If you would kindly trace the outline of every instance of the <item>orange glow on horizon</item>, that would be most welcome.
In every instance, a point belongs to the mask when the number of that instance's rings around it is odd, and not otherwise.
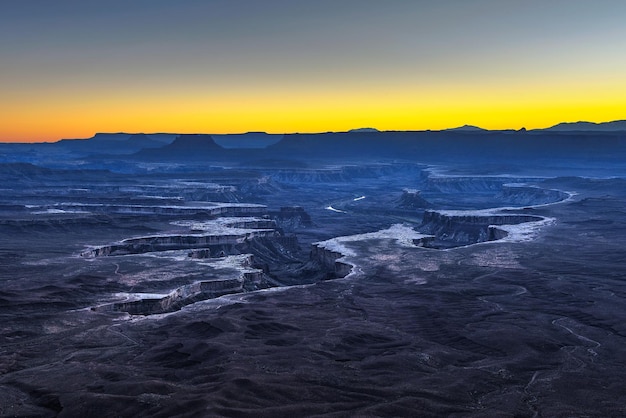
[[[248,0],[239,2],[90,2],[41,2],[38,8],[27,2],[3,2],[0,17],[0,93],[0,141],[56,141],[63,138],[87,138],[98,132],[239,133],[254,130],[274,133],[343,131],[368,126],[383,130],[437,130],[469,124],[488,129],[546,128],[561,122],[626,120],[626,27],[623,23],[626,3],[614,1],[597,4],[581,0],[562,2],[521,2],[481,1],[480,7],[464,2],[369,2],[367,7],[357,0],[337,2],[261,2]]]
[[[185,76],[108,77],[87,74],[75,79],[60,76],[55,83],[39,80],[25,88],[22,84],[8,85],[0,102],[0,142],[30,142],[54,141],[65,138],[88,138],[99,132],[237,133],[251,131],[277,133],[342,131],[363,127],[372,127],[382,130],[439,130],[468,124],[490,129],[545,128],[561,122],[589,121],[598,122],[626,119],[626,79],[614,68],[603,68],[592,76],[585,71],[560,72],[554,69],[541,71],[532,66],[525,69],[509,69],[482,73],[461,67],[454,72],[425,74],[413,73],[408,69],[383,69],[380,73],[331,71],[251,75],[234,75],[223,78],[196,73]]]
[[[64,95],[57,91],[45,92],[33,99],[16,95],[13,100],[0,103],[0,142],[50,142],[65,138],[87,138],[98,132],[236,133],[255,131],[275,133],[344,131],[362,127],[374,127],[380,130],[438,130],[469,124],[491,129],[545,128],[561,122],[584,121],[601,122],[626,118],[626,81],[618,86],[597,84],[583,88],[566,84],[548,86],[544,84],[508,86],[498,83],[490,86],[462,84],[417,84],[408,89],[391,84],[366,89],[359,86],[344,86],[330,85],[324,88],[264,88],[216,92],[184,89],[178,92],[152,86],[147,89],[121,93],[115,90],[69,91]]]

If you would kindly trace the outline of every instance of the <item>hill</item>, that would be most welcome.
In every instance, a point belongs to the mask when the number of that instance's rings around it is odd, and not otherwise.
[[[598,123],[582,121],[576,122],[568,122],[560,123],[549,128],[544,129],[544,131],[587,131],[591,132],[596,131],[607,132],[626,131],[626,120],[619,120],[608,122]]]

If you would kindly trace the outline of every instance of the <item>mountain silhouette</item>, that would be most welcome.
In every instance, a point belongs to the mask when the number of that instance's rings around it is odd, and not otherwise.
[[[224,154],[225,150],[216,143],[210,135],[204,134],[181,134],[172,143],[158,148],[144,149],[135,154],[134,157],[141,159],[149,159],[170,160],[174,159],[197,160]]]
[[[544,129],[544,131],[600,131],[604,132],[621,131],[626,131],[626,120],[620,120],[608,122],[598,123],[582,121],[576,122],[568,122],[560,123],[549,128]]]

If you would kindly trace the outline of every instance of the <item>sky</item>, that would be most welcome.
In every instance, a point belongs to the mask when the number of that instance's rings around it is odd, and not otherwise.
[[[443,129],[468,124],[494,129],[544,128],[564,121],[585,120],[599,122],[626,118],[626,0],[325,0],[1,0],[0,5],[0,141],[34,142],[89,137],[98,132],[235,133],[260,130],[272,133],[340,131],[363,127],[391,130]]]

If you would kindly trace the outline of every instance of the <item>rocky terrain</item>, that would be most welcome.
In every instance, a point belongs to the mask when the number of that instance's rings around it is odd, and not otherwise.
[[[375,158],[378,131],[274,138],[259,134],[234,138],[232,144],[262,141],[267,148],[224,148],[209,136],[100,137],[95,141],[135,141],[150,145],[139,150],[129,146],[115,153],[84,153],[94,144],[31,145],[33,152],[13,149],[0,166],[3,193],[0,202],[0,416],[251,416],[257,417],[296,416],[624,416],[626,278],[624,240],[626,233],[626,170],[615,154],[596,166],[570,150],[550,167],[533,160],[499,160],[504,146],[485,156],[486,164],[445,158],[430,140],[400,152],[411,133],[393,134],[385,152]],[[484,150],[495,134],[470,131],[443,134],[454,143],[462,138]],[[618,132],[601,137],[615,150],[622,149]],[[575,134],[562,135],[543,157],[548,158],[562,141],[579,141]],[[324,145],[339,138],[345,142],[331,148],[335,154],[323,157]],[[345,153],[358,138],[364,141],[363,153]],[[198,140],[202,145],[195,158],[184,161]],[[301,146],[316,140],[309,159]],[[170,159],[158,152],[167,146]]]

